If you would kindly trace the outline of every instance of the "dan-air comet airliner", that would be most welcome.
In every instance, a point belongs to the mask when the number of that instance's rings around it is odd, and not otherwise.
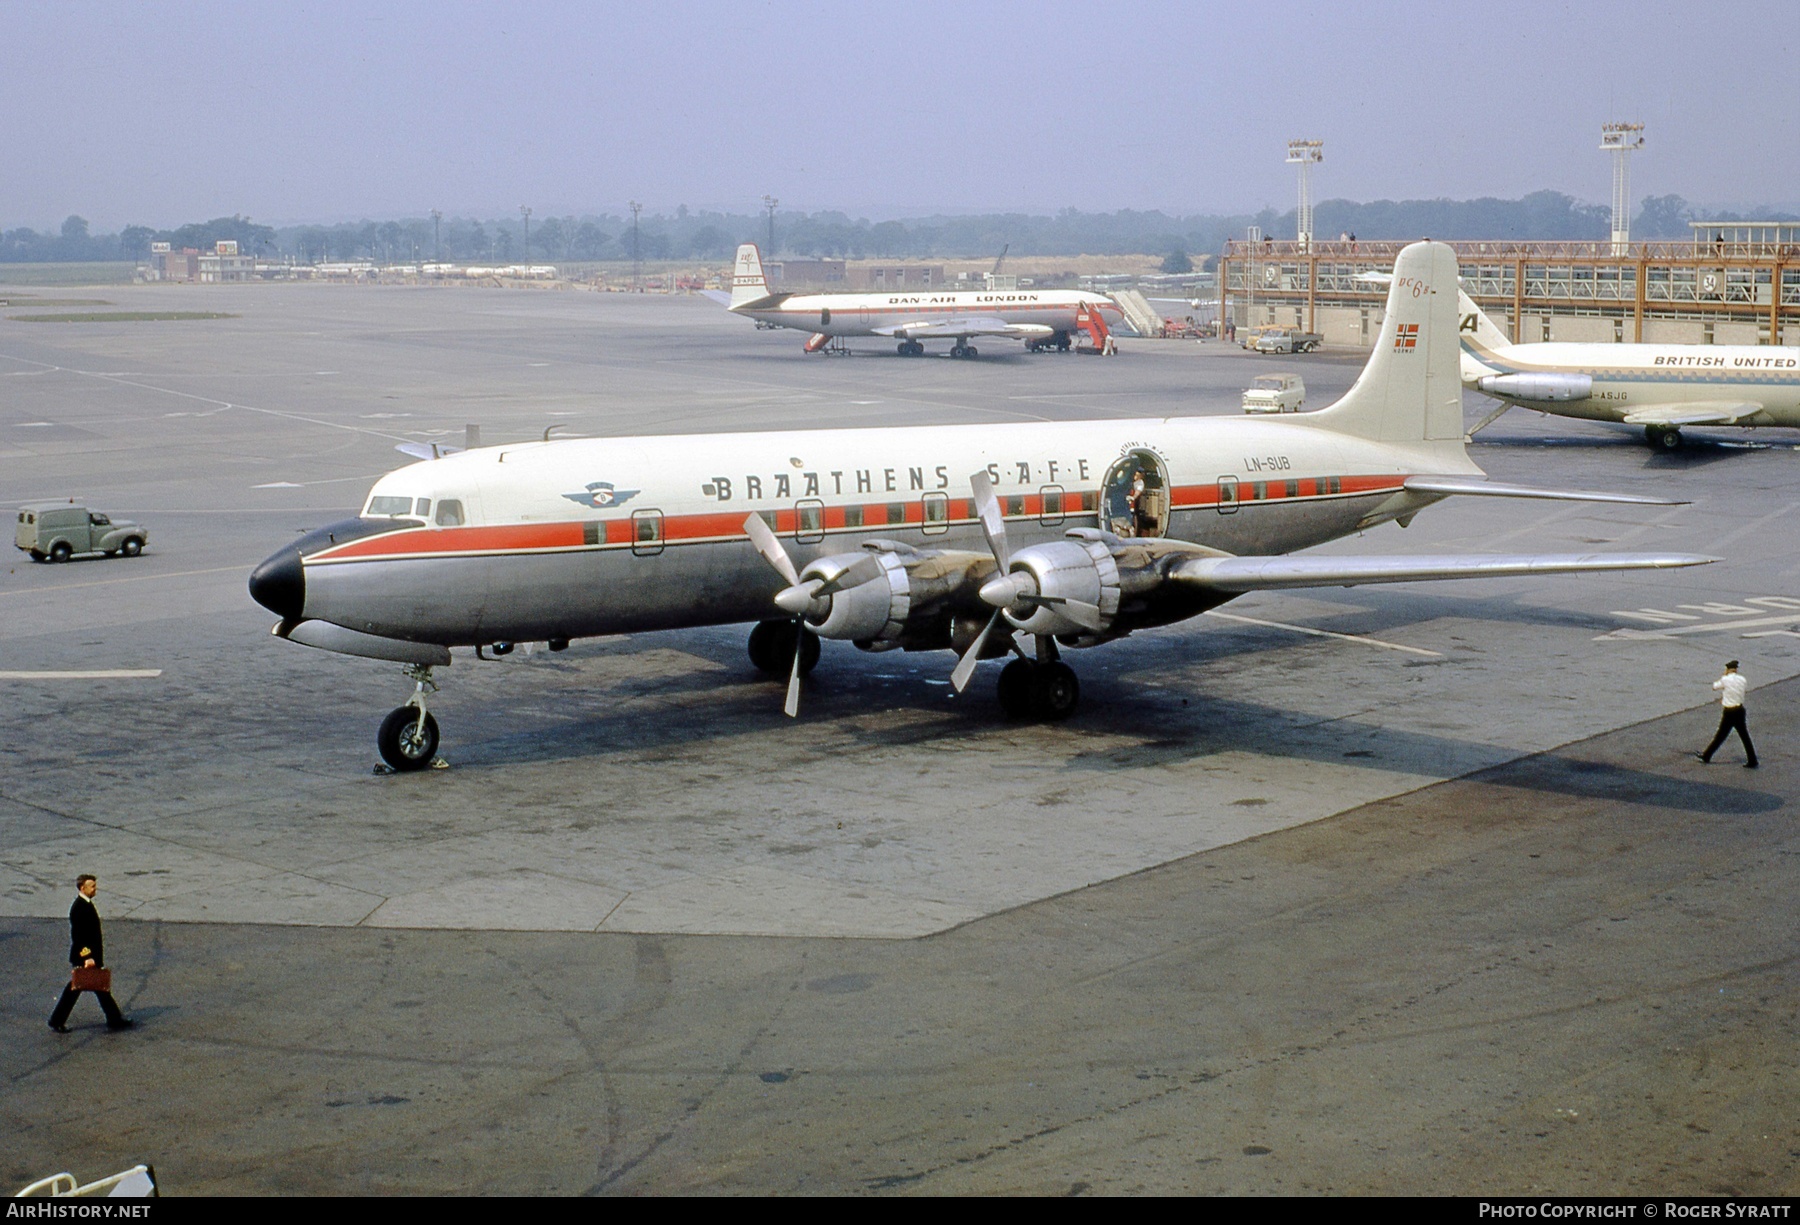
[[[924,356],[926,340],[951,340],[950,356],[973,359],[979,352],[970,341],[982,337],[1024,341],[1032,351],[1048,348],[1068,351],[1076,331],[1087,331],[1098,347],[1122,311],[1111,298],[1092,292],[1036,289],[917,292],[805,294],[770,291],[756,244],[742,244],[737,251],[728,308],[764,324],[811,332],[804,351],[817,352],[835,338],[877,336],[897,340],[900,356]]]
[[[802,678],[820,658],[820,639],[845,640],[866,651],[943,649],[957,654],[950,681],[961,693],[983,660],[1013,656],[998,674],[999,706],[1015,718],[1062,719],[1076,710],[1080,684],[1063,653],[1115,643],[1137,630],[1183,621],[1250,591],[1449,579],[1681,567],[1713,560],[1683,553],[1288,555],[1392,520],[1402,525],[1444,497],[1466,494],[1668,505],[1647,497],[1535,489],[1489,482],[1463,449],[1455,255],[1445,244],[1413,243],[1398,256],[1376,350],[1350,392],[1326,409],[1274,418],[1191,417],[557,440],[480,447],[406,466],[378,480],[357,517],[309,533],[272,554],[250,576],[250,595],[279,618],[273,633],[293,643],[408,665],[415,693],[380,724],[378,751],[397,770],[419,769],[433,760],[440,732],[426,701],[454,647],[503,654],[523,640],[561,649],[577,638],[748,622],[751,663],[787,680],[786,713],[797,715]]]
[[[1514,405],[1563,416],[1642,426],[1650,445],[1669,450],[1682,446],[1682,426],[1800,426],[1800,347],[1552,342],[1512,344],[1492,319],[1459,288],[1462,376],[1466,385],[1503,403],[1473,428],[1478,431]]]

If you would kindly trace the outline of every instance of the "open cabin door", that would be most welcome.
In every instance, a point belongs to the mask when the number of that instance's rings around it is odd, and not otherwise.
[[[1159,457],[1149,450],[1138,449],[1128,452],[1109,469],[1102,484],[1102,527],[1116,535],[1129,538],[1159,538],[1167,533],[1170,517],[1170,493],[1167,473]]]

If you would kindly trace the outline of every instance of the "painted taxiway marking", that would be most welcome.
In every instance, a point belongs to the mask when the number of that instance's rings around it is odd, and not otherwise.
[[[1648,629],[1626,626],[1595,637],[1593,641],[1648,639],[1793,625],[1800,620],[1800,599],[1784,596],[1746,597],[1742,603],[1715,601],[1699,604],[1678,604],[1671,610],[1652,608],[1612,611],[1613,616],[1648,623],[1656,628]]]
[[[0,592],[0,597],[15,595],[26,595],[59,592],[74,589],[131,582],[148,581],[232,572],[247,572],[253,569],[253,565],[242,565],[187,571],[133,576],[87,582],[54,585],[41,588],[22,588]]]
[[[90,670],[0,671],[0,680],[56,680],[156,678],[162,675],[162,669],[94,669]]]
[[[1434,658],[1443,658],[1442,654],[1431,650],[1398,644],[1366,636],[1350,634],[1220,612],[1216,610],[1209,610],[1206,615],[1237,622],[1281,629],[1302,634],[1362,643],[1367,645]]]

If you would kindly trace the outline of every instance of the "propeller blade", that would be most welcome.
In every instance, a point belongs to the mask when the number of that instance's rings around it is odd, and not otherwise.
[[[1005,574],[1009,570],[1010,556],[1006,536],[1003,512],[994,491],[992,481],[986,469],[973,474],[970,478],[979,519],[990,550],[998,564],[1000,573]]]
[[[815,598],[833,595],[839,591],[866,583],[882,575],[884,571],[880,561],[875,554],[866,554],[855,561],[834,578],[821,584],[814,593]]]
[[[791,718],[796,718],[798,713],[801,682],[801,660],[803,637],[808,631],[801,625],[797,624],[795,645],[791,670],[784,708],[785,714]]]
[[[1063,597],[1041,596],[1026,594],[1018,597],[1018,603],[1055,606],[1061,614],[1090,631],[1097,632],[1103,627],[1103,619],[1099,607],[1093,604]]]
[[[767,562],[793,587],[800,584],[799,576],[791,560],[767,523],[760,515],[751,514],[743,524],[746,534]]]
[[[951,683],[955,692],[962,693],[972,677],[987,639],[1003,615],[1003,610],[997,609],[988,621],[959,661],[951,675]]]

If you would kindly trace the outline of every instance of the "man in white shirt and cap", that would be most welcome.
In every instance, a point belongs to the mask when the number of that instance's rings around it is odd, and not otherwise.
[[[1740,739],[1746,754],[1745,768],[1758,768],[1758,761],[1756,752],[1747,729],[1744,705],[1747,683],[1738,671],[1739,661],[1733,660],[1726,663],[1724,673],[1711,687],[1721,693],[1721,718],[1717,732],[1706,749],[1696,755],[1702,763],[1710,763],[1713,754],[1722,744],[1730,732],[1735,730]]]

